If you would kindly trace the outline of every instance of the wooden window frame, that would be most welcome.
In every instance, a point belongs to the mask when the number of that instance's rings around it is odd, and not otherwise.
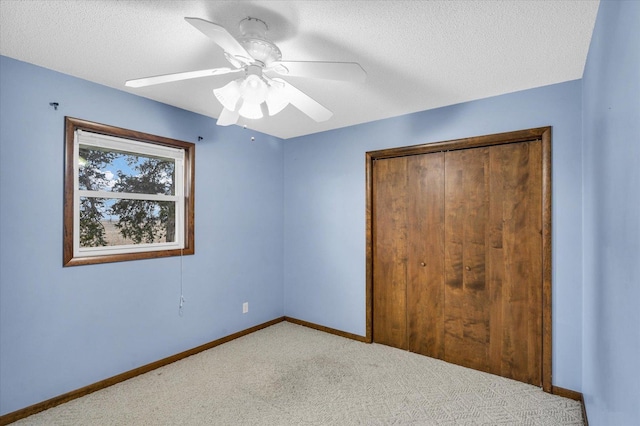
[[[140,132],[65,116],[65,161],[64,184],[64,209],[63,266],[74,266],[115,262],[195,254],[194,241],[195,148],[195,144]],[[75,226],[74,203],[76,199],[75,188],[75,169],[76,165],[74,158],[76,140],[75,135],[77,130],[89,132],[148,144],[180,149],[184,151],[183,175],[183,188],[184,216],[182,233],[183,237],[183,248],[177,248],[143,251],[138,251],[129,253],[103,254],[92,256],[78,256],[74,251],[74,232]]]

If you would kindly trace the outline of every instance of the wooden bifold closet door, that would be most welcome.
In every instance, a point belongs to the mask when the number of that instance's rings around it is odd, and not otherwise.
[[[542,385],[543,351],[543,159],[542,140],[517,142],[375,159],[371,169],[372,325],[373,341],[536,385]]]

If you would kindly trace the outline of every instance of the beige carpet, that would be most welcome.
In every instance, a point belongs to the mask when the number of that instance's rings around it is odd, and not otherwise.
[[[366,344],[289,323],[283,322],[175,363],[19,421],[16,425],[362,425],[583,425],[579,402],[545,393],[536,387],[377,344]]]

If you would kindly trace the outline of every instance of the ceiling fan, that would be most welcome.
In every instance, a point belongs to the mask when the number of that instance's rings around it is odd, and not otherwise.
[[[226,58],[234,68],[225,67],[161,75],[125,81],[125,85],[134,88],[195,78],[235,73],[244,73],[241,78],[234,80],[222,87],[213,90],[214,95],[224,107],[217,121],[218,125],[226,126],[237,123],[240,116],[250,119],[259,119],[266,115],[273,116],[290,104],[317,122],[327,121],[334,113],[291,84],[279,76],[305,77],[353,82],[365,82],[367,72],[356,62],[281,61],[281,50],[265,36],[269,26],[260,19],[249,17],[242,20],[239,25],[242,36],[236,39],[222,26],[202,19],[187,17],[186,21],[211,39],[223,49]]]

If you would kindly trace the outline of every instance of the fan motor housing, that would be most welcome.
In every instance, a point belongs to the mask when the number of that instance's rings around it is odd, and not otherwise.
[[[255,60],[266,66],[273,62],[281,59],[282,55],[280,49],[272,42],[266,38],[266,34],[268,27],[265,22],[257,18],[247,17],[241,21],[239,25],[242,36],[238,40],[240,43],[251,56]]]

